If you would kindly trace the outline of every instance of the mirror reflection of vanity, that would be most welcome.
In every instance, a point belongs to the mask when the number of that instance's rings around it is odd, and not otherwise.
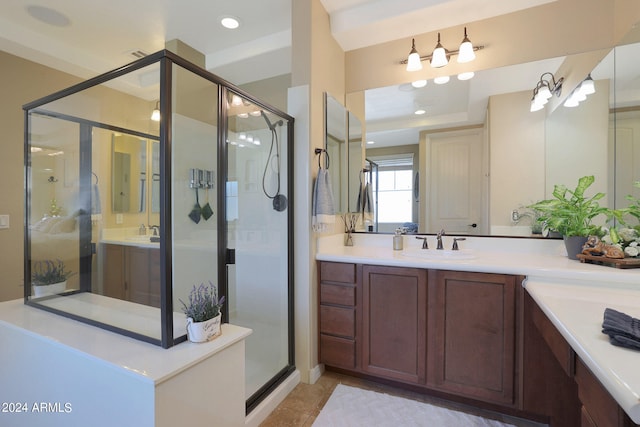
[[[606,192],[608,199],[601,201],[612,207],[625,206],[624,196],[631,193],[640,196],[631,186],[632,182],[640,179],[640,142],[633,135],[640,135],[640,90],[637,77],[640,70],[633,62],[638,56],[638,43],[618,47],[610,52],[599,51],[514,66],[522,76],[527,75],[528,89],[516,88],[513,82],[503,89],[494,84],[496,92],[490,94],[486,115],[476,122],[449,128],[433,127],[421,129],[418,136],[407,140],[399,150],[416,147],[418,154],[414,159],[419,165],[419,233],[436,233],[439,226],[428,228],[426,203],[439,189],[433,187],[434,144],[441,140],[453,140],[466,132],[481,140],[479,178],[472,180],[479,186],[471,192],[481,194],[479,215],[467,223],[468,229],[451,229],[452,233],[463,234],[531,236],[532,212],[525,207],[538,200],[550,197],[554,184],[564,184],[571,188],[580,176],[595,174],[596,182],[590,190]],[[569,74],[567,63],[587,76],[590,72],[596,83],[596,92],[576,108],[565,108],[561,103],[580,81],[565,81],[561,98],[552,100],[552,105],[539,112],[529,112],[532,89],[542,73],[551,72],[560,76]],[[385,128],[384,123],[370,122],[367,114],[367,140],[374,139],[376,134],[395,130],[392,126]],[[480,84],[501,79],[488,77],[506,70],[479,71],[469,84]],[[374,157],[377,149],[367,144],[366,157]],[[349,187],[349,199],[354,199]]]

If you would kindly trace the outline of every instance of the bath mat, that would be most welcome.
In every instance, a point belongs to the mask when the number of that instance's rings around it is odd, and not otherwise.
[[[313,424],[313,427],[354,427],[358,426],[377,427],[385,427],[389,426],[398,427],[418,426],[439,427],[513,427],[513,425],[435,406],[426,403],[338,384]]]

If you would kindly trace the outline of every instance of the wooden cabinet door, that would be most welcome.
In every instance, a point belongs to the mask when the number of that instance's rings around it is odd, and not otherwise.
[[[429,270],[429,308],[428,385],[436,389],[489,402],[510,405],[514,405],[515,351],[515,277],[506,275],[436,270]]]
[[[129,300],[141,304],[149,305],[149,296],[150,292],[149,285],[149,249],[129,245],[126,249],[126,269],[127,283],[129,290]]]
[[[124,247],[120,245],[104,244],[103,247],[104,251],[103,266],[103,294],[106,296],[123,300],[126,300],[125,276],[124,267]]]
[[[426,371],[427,293],[427,277],[426,270],[419,269],[364,265],[363,269],[362,358],[362,370],[372,375],[411,383],[424,384]]]

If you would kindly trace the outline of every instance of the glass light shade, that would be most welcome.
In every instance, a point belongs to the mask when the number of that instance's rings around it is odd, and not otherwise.
[[[579,105],[579,101],[573,96],[569,96],[563,105],[566,107],[576,107]]]
[[[544,108],[544,105],[536,102],[534,97],[534,99],[531,100],[530,112],[533,112],[538,111]]]
[[[458,74],[458,79],[462,81],[467,80],[468,80],[474,77],[474,72],[466,72]]]
[[[412,48],[408,57],[406,71],[417,71],[422,69],[421,58],[415,47],[415,41],[416,40],[412,39]]]
[[[434,83],[439,84],[444,84],[449,82],[450,78],[449,76],[442,76],[434,78]]]
[[[552,97],[552,95],[550,91],[548,86],[544,85],[538,89],[538,96],[542,99],[548,99]]]
[[[160,116],[159,103],[156,103],[156,106],[152,112],[151,119],[153,121],[159,122],[160,120]]]
[[[465,38],[460,46],[458,55],[457,62],[462,63],[470,62],[474,60],[476,56],[474,52],[472,43],[465,37]]]
[[[591,77],[590,74],[581,84],[579,89],[582,94],[589,95],[595,93],[595,87],[594,82]]]
[[[588,96],[584,93],[579,89],[578,89],[570,96],[573,97],[579,102],[585,101],[587,97]]]
[[[432,67],[437,68],[442,67],[448,64],[448,59],[446,54],[446,50],[439,44],[438,44],[433,52],[431,61],[430,63]]]
[[[425,79],[421,80],[414,81],[410,84],[415,88],[421,88],[426,86],[427,84],[427,80],[423,80]]]

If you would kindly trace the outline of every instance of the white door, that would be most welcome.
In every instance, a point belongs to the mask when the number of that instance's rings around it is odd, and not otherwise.
[[[482,211],[482,198],[483,194],[482,177],[482,133],[477,131],[430,136],[427,141],[429,180],[426,211],[427,215],[428,231],[432,232],[442,229],[453,234],[488,234],[483,228],[485,214]]]

